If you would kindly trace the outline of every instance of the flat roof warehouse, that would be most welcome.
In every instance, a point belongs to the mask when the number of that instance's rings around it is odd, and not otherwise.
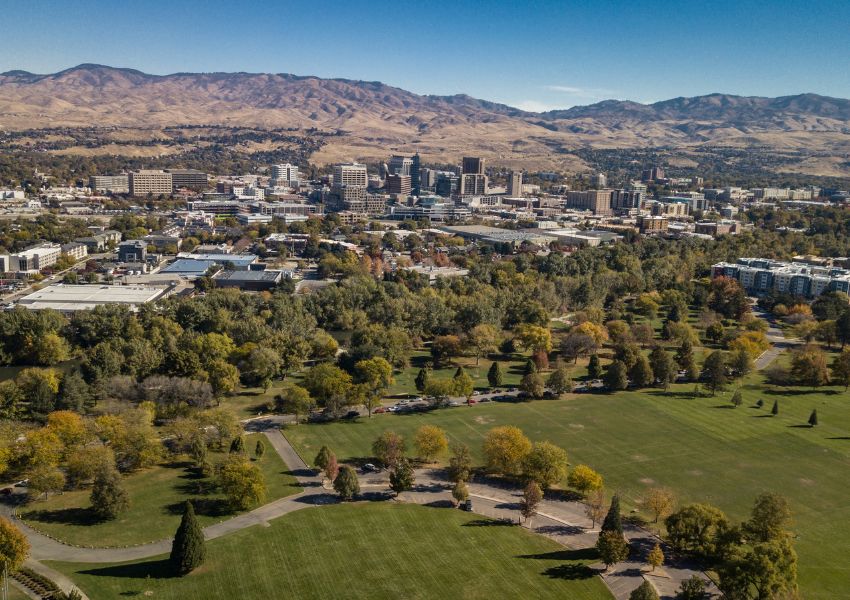
[[[17,304],[30,310],[51,309],[66,313],[90,309],[100,305],[113,304],[127,305],[133,310],[137,309],[140,305],[160,299],[173,290],[174,286],[107,285],[70,285],[61,283],[52,285],[36,291],[20,299]]]

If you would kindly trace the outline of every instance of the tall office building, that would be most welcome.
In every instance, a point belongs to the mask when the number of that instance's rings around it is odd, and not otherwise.
[[[459,185],[459,178],[455,173],[449,172],[437,172],[435,180],[435,190],[436,194],[442,197],[448,197],[457,192]]]
[[[652,182],[665,179],[665,172],[663,168],[658,166],[653,166],[652,168],[644,170],[641,177],[642,181],[647,182]]]
[[[396,174],[389,174],[386,179],[385,188],[386,193],[394,195],[401,195],[405,196],[410,195],[412,187],[410,175]]]
[[[583,210],[589,210],[598,215],[611,215],[612,190],[606,189],[604,190],[570,191],[567,195],[567,207]]]
[[[411,174],[411,193],[416,196],[421,195],[421,186],[420,157],[418,152],[412,157],[412,162],[410,176]]]
[[[592,186],[597,189],[601,189],[607,187],[607,176],[603,173],[597,173],[592,175],[590,181]]]
[[[172,174],[163,171],[151,170],[142,170],[129,173],[129,194],[136,196],[141,196],[149,194],[159,195],[164,194],[171,194],[173,190],[173,183]]]
[[[420,176],[420,187],[428,189],[433,188],[436,184],[438,171],[434,169],[428,168],[421,168],[419,176]]]
[[[284,187],[293,187],[297,186],[300,179],[299,170],[297,166],[287,163],[281,164],[272,165],[271,185],[275,187],[279,186]]]
[[[460,176],[460,183],[458,191],[458,194],[462,196],[467,195],[484,195],[487,193],[488,185],[488,176],[481,174],[465,173]]]
[[[106,175],[94,175],[89,177],[89,187],[98,192],[106,192],[119,194],[123,193],[125,194],[129,192],[129,180],[127,175],[116,175],[112,176]]]
[[[485,159],[480,157],[463,157],[462,162],[462,174],[474,174],[483,175],[485,172]]]
[[[521,171],[512,171],[509,177],[507,194],[511,197],[519,197],[523,195],[522,189],[523,175]]]
[[[368,181],[367,166],[357,163],[335,164],[333,172],[333,185],[353,185],[367,187]]]
[[[411,175],[411,171],[413,166],[413,159],[409,157],[401,155],[393,155],[388,164],[388,174],[407,175],[407,176]]]
[[[199,191],[206,189],[208,186],[208,174],[202,171],[190,169],[171,169],[166,172],[171,173],[173,191],[182,188],[187,188]]]

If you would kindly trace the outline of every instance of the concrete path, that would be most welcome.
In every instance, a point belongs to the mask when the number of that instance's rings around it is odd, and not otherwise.
[[[754,362],[755,370],[762,370],[769,366],[781,353],[801,343],[800,339],[792,338],[786,338],[784,331],[775,325],[768,314],[755,307],[752,313],[757,317],[767,322],[768,328],[765,333],[767,341],[771,343],[771,347],[760,355]]]

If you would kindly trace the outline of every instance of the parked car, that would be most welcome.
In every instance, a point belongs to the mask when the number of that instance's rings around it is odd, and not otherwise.
[[[380,407],[378,407],[373,410],[373,414],[379,414],[386,413],[388,409],[382,406]]]
[[[400,409],[399,408],[398,406],[392,406],[386,409],[389,412],[396,412]]]
[[[472,503],[471,499],[467,499],[464,503],[461,504],[462,511],[463,510],[467,512],[472,512]]]
[[[457,401],[450,401],[448,404],[448,406],[452,407],[456,407],[461,405],[461,403]]]
[[[473,398],[469,398],[468,400],[468,404],[473,405],[471,404],[475,404],[479,401],[477,399]]]
[[[480,403],[491,402],[493,398],[489,397],[483,397],[478,400]]]
[[[367,473],[377,473],[381,471],[380,467],[377,466],[371,463],[366,463],[361,467],[362,472]]]
[[[351,410],[347,412],[343,418],[346,419],[353,419],[359,417],[360,415],[359,411],[355,410]]]

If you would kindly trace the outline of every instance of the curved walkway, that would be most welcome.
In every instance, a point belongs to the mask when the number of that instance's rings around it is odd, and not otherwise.
[[[337,502],[337,497],[322,486],[322,478],[314,473],[295,451],[280,431],[276,422],[272,419],[266,421],[251,421],[251,430],[262,432],[305,490],[297,494],[279,499],[256,509],[203,529],[205,539],[211,540],[245,528],[264,523],[298,510]],[[49,577],[68,592],[74,585],[70,579],[40,563],[46,560],[69,562],[111,563],[139,560],[171,552],[171,541],[167,540],[126,548],[82,548],[61,543],[42,534],[21,522],[16,521],[31,543],[31,557],[27,565]],[[635,548],[638,559],[618,564],[613,570],[601,573],[601,577],[617,600],[624,600],[647,577],[656,588],[662,598],[673,598],[682,581],[701,572],[681,561],[676,560],[659,569],[653,574],[646,573],[645,555],[657,540],[648,531],[634,527],[626,529],[626,536]],[[543,500],[536,516],[522,525],[539,534],[544,535],[571,549],[582,549],[594,546],[598,533],[591,526],[580,503],[555,500]],[[474,512],[488,517],[518,522],[521,491],[486,482],[469,483]],[[418,469],[416,475],[417,484],[414,489],[400,495],[400,500],[426,505],[452,505],[450,486],[439,469]],[[361,478],[366,497],[373,488],[379,495],[387,495],[388,484],[385,476],[379,474]],[[0,511],[11,517],[8,506],[0,505]],[[672,559],[671,549],[665,547],[665,555]],[[712,585],[710,592],[718,594]]]

